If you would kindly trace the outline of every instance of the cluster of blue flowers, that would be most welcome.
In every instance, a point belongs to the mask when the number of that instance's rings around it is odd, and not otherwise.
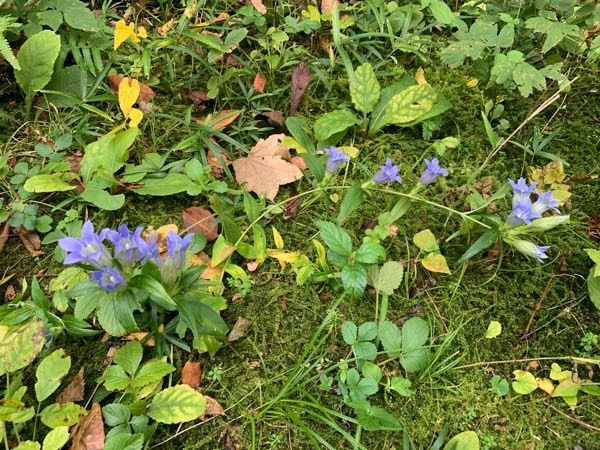
[[[63,264],[85,264],[97,269],[91,272],[92,279],[101,287],[110,292],[122,289],[127,286],[126,278],[132,273],[134,269],[142,266],[151,260],[162,270],[166,273],[182,270],[185,260],[185,252],[189,246],[193,235],[189,234],[182,238],[173,231],[169,232],[166,239],[167,249],[167,257],[161,257],[156,240],[145,241],[142,237],[143,227],[138,227],[132,233],[124,223],[116,231],[108,228],[103,229],[98,233],[94,232],[94,227],[90,221],[86,221],[82,227],[82,234],[80,238],[67,237],[61,238],[58,242],[60,247],[68,252]],[[105,241],[109,242],[112,246],[105,245]]]
[[[373,177],[371,181],[375,184],[381,185],[395,182],[402,183],[402,180],[398,173],[400,169],[396,164],[395,166],[390,158],[386,158],[386,162]],[[340,169],[341,165],[350,161],[348,154],[340,150],[337,147],[333,146],[322,150],[328,155],[325,170],[328,175],[332,175]],[[424,187],[430,185],[440,176],[446,176],[449,171],[439,166],[438,158],[434,158],[430,161],[425,158],[426,169],[420,177],[419,184]]]

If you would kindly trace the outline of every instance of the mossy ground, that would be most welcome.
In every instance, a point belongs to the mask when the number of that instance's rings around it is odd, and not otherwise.
[[[572,184],[572,223],[543,237],[552,247],[550,260],[541,266],[512,253],[501,260],[493,250],[450,276],[429,275],[421,267],[412,270],[409,283],[390,299],[389,320],[399,322],[415,314],[427,319],[432,327],[436,346],[455,333],[443,356],[472,368],[441,370],[437,376],[413,379],[414,397],[408,398],[379,393],[374,402],[396,416],[417,448],[427,448],[445,427],[452,434],[469,429],[476,430],[484,448],[517,449],[569,449],[578,445],[586,449],[598,448],[599,434],[583,425],[600,425],[600,405],[596,397],[580,394],[577,409],[573,412],[558,398],[550,398],[538,392],[528,396],[498,397],[489,390],[489,380],[494,373],[510,379],[513,370],[528,368],[528,358],[580,356],[579,340],[587,330],[599,335],[598,314],[586,295],[585,277],[590,265],[583,248],[594,245],[587,236],[587,219],[598,212],[599,181],[588,179]],[[297,286],[289,271],[282,272],[274,262],[268,262],[251,275],[253,284],[247,296],[231,301],[223,317],[232,325],[239,315],[253,322],[248,335],[223,347],[214,358],[195,355],[203,364],[203,392],[218,400],[227,410],[226,416],[212,419],[178,435],[175,428],[161,427],[154,442],[168,441],[156,448],[189,449],[222,448],[227,438],[244,448],[300,449],[313,447],[304,434],[290,424],[288,418],[271,416],[250,426],[263,405],[274,398],[338,294],[322,285]],[[463,209],[465,200],[451,193],[451,188],[462,185],[484,160],[489,148],[480,114],[483,99],[480,89],[465,87],[470,75],[466,69],[448,70],[439,63],[425,67],[428,81],[448,97],[455,109],[442,116],[442,127],[434,137],[459,136],[462,145],[443,154],[443,164],[449,168],[451,175],[429,191],[429,199]],[[598,77],[597,70],[581,69],[581,77],[564,97],[535,118],[515,139],[526,145],[534,126],[549,130],[562,129],[548,150],[569,162],[567,174],[597,175],[600,134],[600,104],[594,96]],[[400,164],[402,173],[407,173],[424,153],[430,156],[430,142],[421,138],[420,128],[391,128],[369,139],[358,132],[347,139],[360,149],[363,168],[346,174],[349,179],[361,179],[388,155]],[[388,257],[399,260],[411,257],[406,244],[420,229],[429,228],[441,239],[443,252],[454,262],[467,247],[459,238],[444,244],[459,222],[443,211],[419,205],[399,223],[398,235],[388,244]],[[206,203],[204,199],[130,197],[123,211],[96,216],[100,223],[161,226],[166,223],[180,223],[181,208]],[[360,300],[346,300],[339,308],[333,332],[321,350],[322,367],[328,367],[347,355],[338,327],[346,319],[357,323],[373,319],[375,303],[370,293]],[[335,218],[335,209],[318,205],[301,211],[291,221],[273,220],[288,249],[311,253],[310,239],[316,234],[314,218]],[[48,251],[40,258],[28,258],[13,235],[0,255],[0,267],[14,274],[15,285],[34,274],[53,275],[57,270]],[[495,188],[526,173],[530,166],[548,162],[531,157],[509,143],[479,175],[491,177]],[[197,130],[183,126],[175,126],[164,118],[147,120],[138,149],[144,152],[171,149]],[[315,80],[305,98],[300,114],[312,119],[348,101],[344,79],[334,80],[329,88]],[[98,365],[115,340],[99,346],[96,338],[77,340],[59,339],[74,359],[73,367],[85,366],[94,378],[99,374]],[[184,68],[178,71],[178,81],[162,99],[164,113],[180,116],[185,108],[179,103],[185,93],[207,82]],[[357,243],[364,233],[363,223],[393,205],[394,197],[382,195],[369,200],[348,220],[347,227]],[[401,433],[387,432],[363,432],[361,442],[368,449],[403,449]],[[540,102],[515,96],[503,102],[512,129],[519,125]],[[351,414],[339,396],[321,392],[315,382],[307,393],[330,408]],[[341,437],[318,420],[304,419],[337,448],[350,448]],[[252,113],[264,106],[232,97],[217,101],[221,107],[242,108]],[[231,136],[250,147],[259,128],[245,134],[243,123]],[[503,334],[492,340],[482,338],[491,319],[502,323]],[[271,107],[285,109],[284,91],[268,101]],[[542,360],[535,372],[547,377],[552,360]],[[175,351],[175,360],[180,368],[189,355]],[[392,67],[382,84],[393,81],[396,69]],[[6,110],[2,112],[3,123],[11,120]],[[270,84],[283,75],[271,73]],[[571,361],[557,360],[564,367],[571,367]],[[390,373],[399,368],[392,362],[387,369]],[[351,424],[342,424],[352,434]],[[580,365],[579,370],[587,373],[588,368]],[[506,201],[498,206],[507,211]],[[299,190],[309,185],[301,181]]]

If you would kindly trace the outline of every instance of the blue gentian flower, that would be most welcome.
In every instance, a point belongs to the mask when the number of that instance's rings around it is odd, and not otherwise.
[[[518,251],[526,256],[531,257],[541,262],[548,257],[546,253],[551,246],[539,246],[530,241],[518,239],[514,239],[509,243]]]
[[[541,218],[543,213],[549,210],[560,213],[556,206],[559,200],[552,198],[552,192],[542,193],[535,189],[537,182],[532,183],[528,185],[524,178],[520,178],[516,183],[509,178],[509,182],[513,188],[513,209],[507,219],[507,223],[512,226],[516,226],[523,223],[530,225],[533,219]],[[536,201],[532,203],[531,196],[534,192],[538,197]]]
[[[82,227],[82,234],[80,238],[66,237],[59,239],[58,243],[60,247],[68,252],[63,262],[65,264],[74,264],[82,262],[91,264],[100,267],[110,264],[111,260],[110,254],[102,242],[109,230],[105,229],[98,234],[94,232],[93,224],[87,220]]]
[[[556,213],[560,214],[560,212],[556,207],[559,201],[555,198],[553,198],[553,194],[551,191],[543,193],[536,190],[537,195],[538,193],[538,198],[531,207],[531,210],[535,213],[539,215],[539,218],[545,211],[551,210]]]
[[[399,167],[393,164],[390,158],[387,158],[385,163],[380,169],[373,177],[372,181],[377,184],[384,184],[394,182],[402,183],[402,178],[398,175]]]
[[[334,174],[340,167],[344,162],[349,162],[350,158],[345,152],[341,151],[335,146],[328,147],[322,150],[328,155],[328,159],[326,163],[326,167],[325,169],[327,174],[330,175]]]
[[[425,158],[426,169],[420,177],[419,181],[423,186],[427,186],[431,184],[441,175],[446,176],[448,173],[447,169],[439,167],[439,162],[437,158],[434,158],[430,161]]]
[[[119,270],[113,267],[106,267],[101,270],[92,272],[91,275],[92,279],[101,287],[109,292],[113,292],[126,285],[125,281]]]
[[[119,262],[124,265],[131,265],[136,262],[141,261],[148,258],[149,248],[148,244],[142,239],[141,234],[144,228],[140,227],[136,228],[132,234],[124,223],[123,224],[119,226],[118,231],[110,230],[107,233],[107,238],[114,244],[114,255]]]
[[[166,240],[167,244],[167,251],[168,257],[172,259],[175,264],[176,268],[182,268],[185,258],[185,252],[189,246],[192,240],[193,234],[188,234],[183,238],[179,236],[176,232],[170,231],[167,236]]]

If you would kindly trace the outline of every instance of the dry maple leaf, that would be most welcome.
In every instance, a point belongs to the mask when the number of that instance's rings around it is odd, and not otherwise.
[[[140,92],[137,99],[137,102],[150,102],[156,95],[154,91],[147,85],[138,81],[140,88]],[[112,89],[116,93],[118,93],[120,82],[125,78],[131,82],[130,78],[117,75],[109,75],[108,78],[109,83]]]
[[[201,383],[201,378],[202,372],[201,367],[199,362],[195,362],[187,361],[182,369],[181,380],[182,383],[188,385],[193,388],[197,388]]]
[[[288,161],[290,157],[288,150],[282,144],[284,134],[276,134],[269,136],[266,140],[260,139],[251,151],[249,156],[233,161],[233,166],[235,173],[237,182],[241,184],[245,184],[246,189],[255,193],[264,195],[269,200],[273,201],[278,191],[280,185],[288,184],[303,177],[302,171],[297,167]]]
[[[56,400],[57,403],[61,404],[69,402],[78,402],[83,400],[84,396],[85,383],[84,376],[84,369],[82,366],[81,368],[69,384],[65,388],[61,393],[57,395]]]
[[[88,414],[82,418],[80,420],[71,434],[72,440],[71,450],[103,450],[105,436],[101,408],[99,403],[94,403]]]
[[[218,235],[218,224],[213,214],[209,210],[199,207],[193,206],[187,208],[182,211],[182,217],[184,226],[188,232],[195,233],[200,233],[204,235],[209,243],[217,239]]]

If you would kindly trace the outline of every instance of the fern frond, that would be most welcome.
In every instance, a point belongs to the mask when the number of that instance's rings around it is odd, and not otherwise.
[[[11,28],[17,28],[21,26],[21,24],[17,22],[15,18],[10,16],[0,16],[0,53],[8,63],[12,66],[14,70],[20,70],[21,68],[19,63],[13,53],[9,43],[4,36],[4,33]]]

